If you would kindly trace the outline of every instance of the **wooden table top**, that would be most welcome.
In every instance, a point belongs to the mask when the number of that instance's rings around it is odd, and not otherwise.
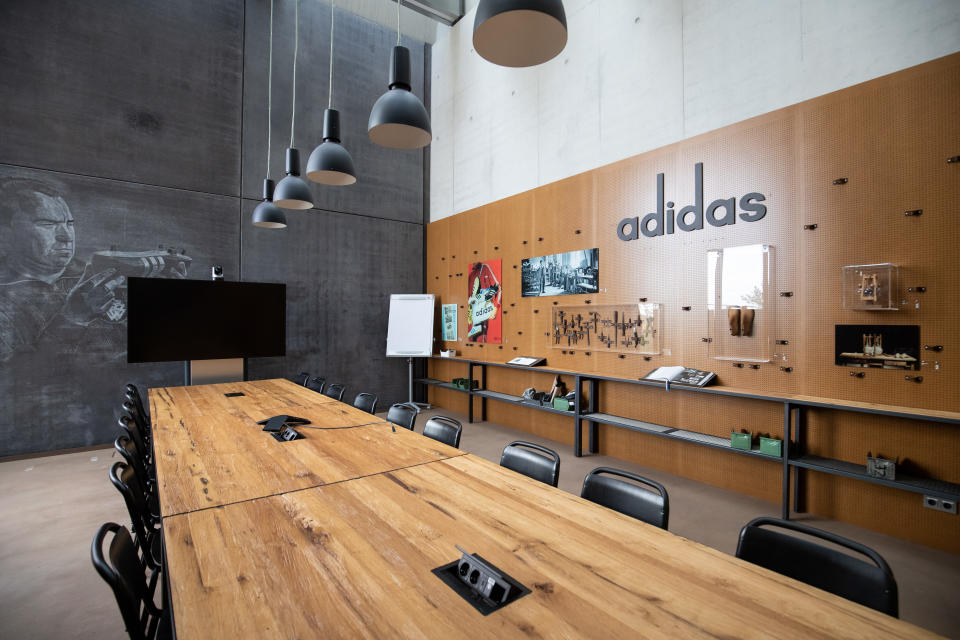
[[[284,380],[262,381],[150,389],[150,399],[161,513],[167,516],[326,484],[460,455],[459,450],[388,424],[377,417]],[[312,425],[297,428],[305,439],[280,443],[255,422],[279,414],[288,414],[309,419]],[[243,391],[244,396],[228,398],[223,394]]]
[[[475,457],[467,455],[344,482],[167,518],[164,523],[175,624],[179,638],[407,638],[593,637],[613,638],[762,637],[793,638],[936,637],[929,632],[598,506]],[[460,557],[456,544],[487,559],[533,591],[485,618],[430,572]]]

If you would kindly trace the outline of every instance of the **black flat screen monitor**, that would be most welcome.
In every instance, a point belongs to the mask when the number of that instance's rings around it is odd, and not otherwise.
[[[278,356],[285,356],[286,293],[284,284],[189,280],[131,277],[128,281],[127,361],[131,363]]]

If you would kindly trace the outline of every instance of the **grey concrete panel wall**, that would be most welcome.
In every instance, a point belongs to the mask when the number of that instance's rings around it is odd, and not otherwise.
[[[358,183],[347,187],[327,187],[310,182],[317,208],[412,222],[423,221],[423,152],[419,150],[392,150],[373,144],[366,131],[371,106],[388,89],[389,63],[397,33],[338,8],[335,19],[333,108],[340,110],[342,142],[352,155],[357,173]],[[322,142],[323,112],[328,102],[330,5],[321,1],[300,4],[300,28],[297,70],[296,116],[294,145],[300,150],[303,170],[311,151]],[[246,0],[243,166],[243,196],[258,199],[266,170],[268,57],[269,49],[269,2]],[[294,3],[275,3],[274,25],[271,178],[278,182],[283,176],[285,150],[290,141],[294,35]],[[424,44],[404,37],[402,43],[411,50],[413,92],[423,99]]]
[[[97,0],[93,2],[65,2],[61,0],[3,0],[0,9],[0,162],[222,194],[239,195],[243,5],[241,1],[151,0]]]
[[[209,278],[211,264],[223,264],[227,278],[236,279],[239,273],[238,198],[0,165],[0,188],[3,194],[0,206],[0,456],[106,443],[115,437],[124,384],[131,381],[143,388],[183,383],[183,363],[128,365],[126,361],[126,276]],[[71,233],[65,224],[57,228],[53,256],[65,266],[42,273],[45,229],[55,217],[73,220]],[[37,189],[53,195],[39,199],[23,193],[36,193]]]
[[[290,212],[287,231],[260,230],[249,223],[256,200],[240,200],[240,190],[257,200],[265,169],[268,1],[262,0],[55,2],[51,0],[8,0],[0,7],[0,238],[0,457],[110,442],[117,434],[116,420],[125,382],[147,387],[183,384],[183,363],[126,364],[125,277],[147,272],[156,277],[208,278],[212,264],[223,264],[226,278],[289,283],[288,357],[251,360],[248,371],[253,378],[284,376],[306,369],[346,383],[349,393],[372,390],[386,403],[406,398],[406,363],[383,357],[389,294],[423,290],[423,152],[386,150],[370,143],[365,130],[370,109],[386,87],[389,56],[396,37],[389,28],[337,11],[335,107],[342,111],[343,137],[357,163],[360,182],[348,188],[314,187],[318,206],[335,211]],[[304,163],[319,139],[327,92],[329,4],[301,1],[297,138]],[[290,125],[293,2],[277,2],[272,178],[279,179]],[[423,96],[423,44],[405,39],[413,56],[414,91]]]
[[[251,379],[289,376],[303,370],[346,385],[345,399],[365,390],[379,395],[381,407],[407,399],[405,360],[385,357],[389,294],[422,292],[422,266],[423,238],[421,225],[319,210],[287,214],[289,228],[280,231],[260,229],[246,224],[242,226],[243,279],[249,281],[287,282],[287,357],[249,360],[247,373]],[[248,221],[257,202],[245,200],[243,207],[244,222]]]

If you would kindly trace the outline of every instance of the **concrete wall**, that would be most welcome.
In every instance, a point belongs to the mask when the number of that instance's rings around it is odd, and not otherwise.
[[[389,151],[370,143],[365,130],[370,108],[386,87],[390,51],[396,32],[340,10],[336,20],[334,106],[341,111],[343,141],[354,157],[359,183],[345,188],[313,186],[317,209],[287,213],[291,225],[283,231],[257,229],[249,223],[266,170],[268,0],[166,1],[103,0],[93,3],[65,3],[54,0],[9,0],[0,5],[0,185],[5,194],[0,223],[0,457],[106,443],[114,438],[124,382],[146,387],[183,384],[182,363],[127,365],[124,302],[123,268],[100,265],[106,252],[158,251],[165,259],[164,277],[208,278],[212,264],[222,264],[227,279],[287,283],[287,357],[250,360],[250,378],[285,376],[307,370],[347,385],[347,396],[371,390],[386,404],[406,398],[406,363],[383,357],[389,293],[422,291],[425,153]],[[322,114],[327,102],[330,4],[302,1],[295,142],[304,161],[320,140]],[[271,177],[279,181],[290,133],[294,3],[278,0],[275,17]],[[50,191],[51,215],[72,216],[73,225],[41,223],[35,199],[6,196],[26,179]],[[42,250],[44,237],[51,239],[51,259],[67,263],[60,272],[24,276],[21,266],[30,249]],[[424,95],[424,43],[404,38],[414,61],[415,92]]]
[[[532,69],[509,69],[490,64],[471,51],[475,3],[467,2],[468,14],[452,28],[440,27],[432,52],[433,143],[432,148],[430,211],[434,220],[745,119],[952,53],[960,49],[960,4],[954,0],[566,0],[569,43],[556,59]]]

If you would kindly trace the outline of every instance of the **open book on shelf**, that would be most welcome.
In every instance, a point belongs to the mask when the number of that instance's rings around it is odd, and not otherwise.
[[[660,367],[652,371],[644,377],[644,380],[658,381],[664,381],[673,384],[702,387],[706,386],[716,379],[716,374],[712,372],[704,371],[678,366],[669,366],[667,367]]]

